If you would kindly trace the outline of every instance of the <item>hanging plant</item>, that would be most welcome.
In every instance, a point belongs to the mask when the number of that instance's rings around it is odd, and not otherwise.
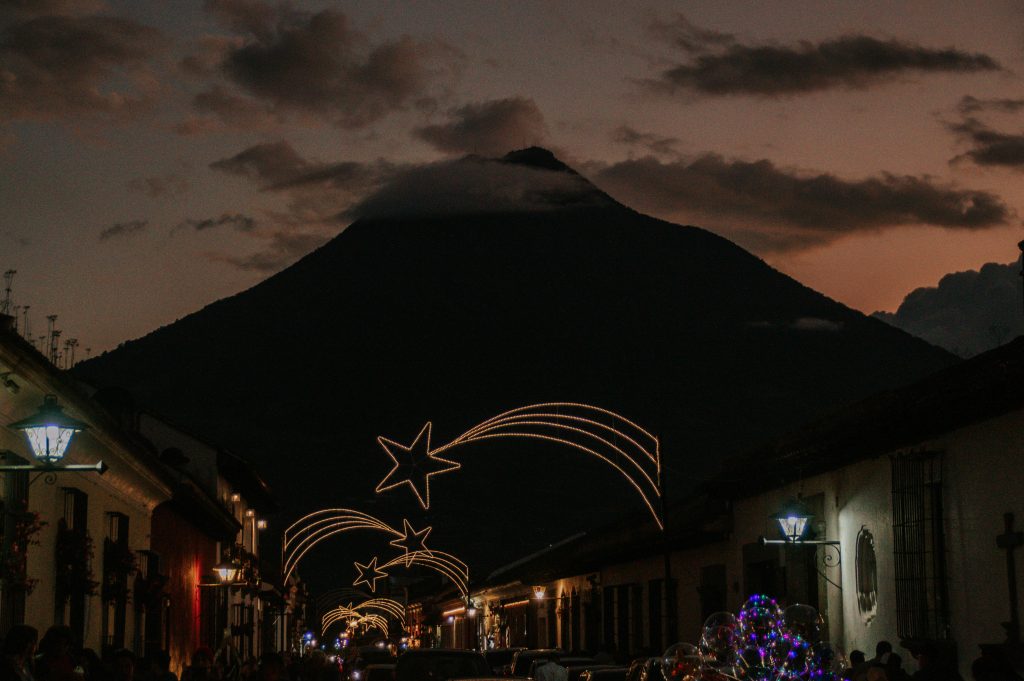
[[[90,596],[95,594],[100,582],[93,580],[92,566],[94,555],[93,540],[87,531],[80,531],[69,528],[65,520],[61,519],[58,524],[55,554],[57,598],[62,602],[73,596]]]
[[[31,594],[39,580],[31,577],[27,573],[27,551],[29,546],[39,544],[38,534],[47,523],[41,520],[38,513],[27,510],[27,504],[23,501],[17,504],[18,510],[5,512],[15,518],[12,537],[4,537],[2,550],[0,550],[0,579],[5,587]]]

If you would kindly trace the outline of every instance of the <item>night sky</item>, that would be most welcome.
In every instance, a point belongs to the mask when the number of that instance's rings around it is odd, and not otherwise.
[[[1019,173],[1024,163],[1024,9],[1018,2],[623,3],[619,2],[296,2],[282,5],[246,0],[195,2],[0,0],[0,269],[16,268],[15,304],[30,304],[34,334],[45,331],[45,314],[60,314],[59,326],[94,354],[162,326],[214,300],[246,289],[321,245],[386,197],[390,200],[438,161],[473,153],[491,156],[534,144],[544,145],[612,196],[643,212],[684,224],[697,224],[730,238],[806,284],[862,311],[893,310],[911,288],[934,283],[944,273],[1014,260],[1024,206]]]

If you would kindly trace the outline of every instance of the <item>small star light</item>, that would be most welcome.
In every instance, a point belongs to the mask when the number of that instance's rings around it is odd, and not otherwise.
[[[355,567],[359,574],[358,578],[353,582],[353,586],[357,586],[364,583],[368,586],[371,592],[375,592],[375,585],[377,580],[387,578],[388,574],[377,567],[377,557],[373,557],[366,565],[356,562],[354,563]]]
[[[405,557],[405,564],[407,568],[411,566],[412,562],[412,554],[417,551],[421,551],[426,553],[431,554],[425,543],[426,539],[432,531],[432,527],[427,527],[419,531],[414,529],[407,519],[403,519],[404,533],[402,537],[392,540],[390,545],[403,549]]]
[[[427,422],[410,445],[406,446],[379,435],[378,442],[394,463],[394,467],[378,485],[375,492],[380,493],[403,484],[408,484],[425,510],[430,508],[430,480],[432,476],[450,472],[461,468],[461,464],[439,457],[430,449],[431,423]]]

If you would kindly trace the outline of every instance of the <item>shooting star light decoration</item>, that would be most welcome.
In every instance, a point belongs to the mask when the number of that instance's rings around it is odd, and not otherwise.
[[[328,627],[338,621],[354,619],[358,622],[363,615],[373,613],[363,613],[368,610],[376,610],[396,620],[404,626],[405,618],[404,606],[398,601],[388,598],[383,597],[368,599],[354,606],[351,602],[347,606],[341,605],[326,612],[322,618],[322,631],[326,631]]]
[[[378,558],[375,556],[365,565],[358,562],[353,563],[359,575],[353,583],[353,587],[362,584],[366,584],[371,592],[375,592],[375,585],[378,580],[387,578],[388,574],[380,570],[377,565]]]
[[[404,484],[409,485],[424,510],[430,508],[430,477],[458,470],[462,465],[439,456],[457,447],[475,442],[499,438],[537,439],[564,445],[593,456],[612,466],[637,490],[659,527],[663,527],[663,520],[654,503],[661,497],[661,464],[658,438],[635,423],[616,413],[596,406],[566,402],[553,402],[526,406],[504,412],[473,427],[446,444],[431,448],[430,440],[432,425],[429,421],[408,447],[380,435],[378,442],[395,465],[375,490],[380,493]]]
[[[355,563],[359,576],[353,585],[366,584],[373,592],[376,581],[387,576],[386,569],[397,566],[411,567],[418,565],[434,570],[451,579],[463,596],[468,596],[469,573],[467,565],[452,554],[427,548],[424,542],[432,530],[430,526],[418,532],[407,520],[403,520],[403,531],[399,531],[381,520],[362,512],[344,508],[330,508],[310,513],[289,526],[284,533],[282,547],[282,574],[286,583],[304,556],[315,546],[326,539],[341,533],[358,530],[366,530],[380,532],[392,536],[391,544],[404,550],[403,554],[379,566],[376,556],[367,564]]]

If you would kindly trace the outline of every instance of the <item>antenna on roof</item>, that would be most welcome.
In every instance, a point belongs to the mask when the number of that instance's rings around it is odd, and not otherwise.
[[[59,368],[61,359],[61,354],[59,350],[59,341],[62,331],[54,328],[51,339],[51,355],[50,362]]]
[[[65,341],[65,353],[66,369],[72,369],[75,363],[75,349],[78,345],[79,342],[77,338],[70,338]]]
[[[21,307],[20,305],[13,305],[11,315],[13,318],[13,330],[17,333],[19,329],[19,319]]]
[[[22,305],[23,320],[22,333],[23,337],[27,339],[31,342],[31,338],[29,326],[29,321],[28,313],[31,305]]]
[[[0,303],[0,313],[7,315],[10,315],[11,305],[11,297],[12,283],[17,270],[10,269],[4,272],[4,282],[5,286],[4,297]]]
[[[57,315],[53,314],[51,315],[47,315],[48,324],[47,329],[47,333],[44,339],[43,351],[52,363],[56,351],[55,349],[54,328]]]

